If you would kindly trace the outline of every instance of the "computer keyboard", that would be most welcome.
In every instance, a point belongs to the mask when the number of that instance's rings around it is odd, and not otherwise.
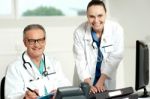
[[[127,88],[123,88],[114,90],[107,90],[107,91],[94,94],[90,94],[89,97],[89,99],[126,99],[124,98],[131,99],[139,99],[135,97],[137,97],[138,96],[132,93],[134,92],[132,87],[125,87]],[[133,98],[134,96],[135,98]]]

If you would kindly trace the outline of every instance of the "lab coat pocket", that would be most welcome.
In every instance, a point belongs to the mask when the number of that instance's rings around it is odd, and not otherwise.
[[[56,77],[57,79],[56,74],[51,74],[53,75],[49,75],[43,79],[45,79],[45,85],[48,91],[49,92],[50,92],[55,89],[57,88],[56,83],[57,80]]]
[[[109,45],[107,45],[102,47],[104,50],[104,52],[108,53],[113,51],[114,49],[113,45],[111,44]]]
[[[37,89],[39,92],[40,97],[41,96],[44,95],[43,91],[44,93],[43,89],[44,91],[44,86],[43,79],[39,79],[37,80],[31,81],[25,86],[31,88],[33,90]]]

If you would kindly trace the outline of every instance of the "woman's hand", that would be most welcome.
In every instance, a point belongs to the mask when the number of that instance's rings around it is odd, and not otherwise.
[[[106,89],[103,82],[97,82],[95,86],[95,87],[97,90],[97,92],[104,92]]]
[[[104,92],[106,90],[105,85],[105,83],[104,85],[106,78],[107,80],[107,76],[104,74],[102,74],[95,86],[98,92]]]
[[[88,78],[84,80],[84,82],[89,84],[90,88],[90,93],[97,93],[97,91],[96,87],[92,85],[92,82],[90,78]]]
[[[90,94],[93,93],[94,94],[98,92],[97,88],[95,86],[91,86],[90,89]]]

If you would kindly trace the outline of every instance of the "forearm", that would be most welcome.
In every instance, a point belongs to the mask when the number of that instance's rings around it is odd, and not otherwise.
[[[98,83],[104,85],[106,79],[108,79],[108,76],[105,74],[101,74],[101,76],[98,81]]]
[[[87,78],[83,81],[86,83],[88,83],[91,87],[92,85],[92,83],[91,78]]]
[[[101,74],[101,76],[95,86],[94,87],[98,90],[95,92],[102,92],[106,90],[105,85],[105,80],[108,78],[107,75],[103,74]]]

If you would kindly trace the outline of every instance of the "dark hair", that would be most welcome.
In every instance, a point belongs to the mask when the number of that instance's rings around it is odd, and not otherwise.
[[[43,26],[38,24],[31,24],[29,25],[28,25],[24,28],[23,33],[23,37],[25,37],[25,33],[30,30],[35,29],[41,29],[44,33],[46,37],[46,32]]]
[[[87,12],[88,10],[88,8],[94,5],[96,5],[103,6],[103,7],[106,13],[106,10],[107,12],[106,7],[103,1],[99,0],[91,0],[88,5],[87,8]]]

